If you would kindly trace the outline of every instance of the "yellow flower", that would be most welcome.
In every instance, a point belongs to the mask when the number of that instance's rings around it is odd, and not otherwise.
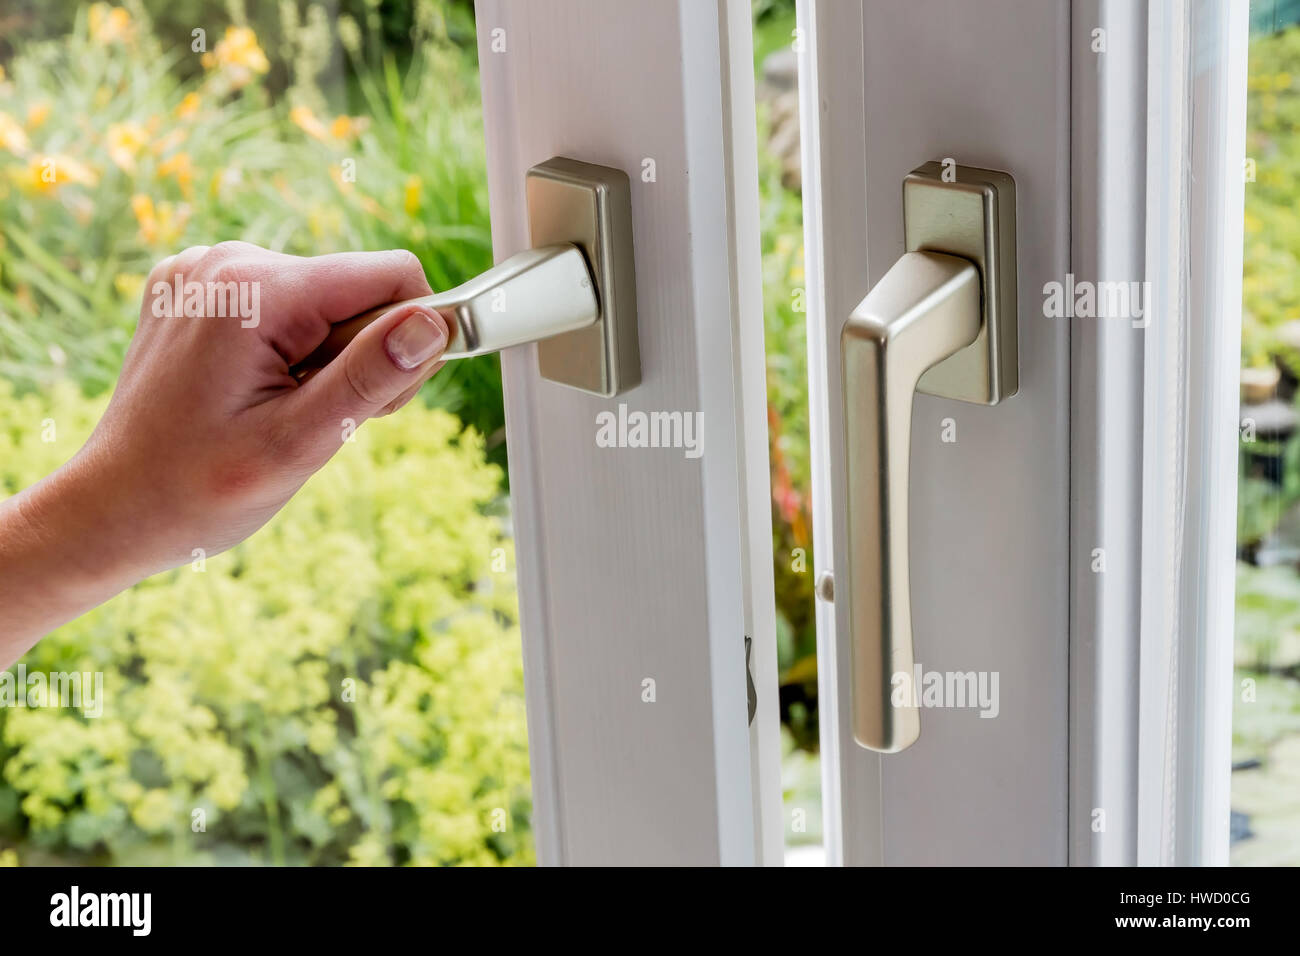
[[[230,26],[213,51],[204,54],[201,62],[205,68],[218,67],[234,88],[239,88],[251,81],[254,75],[266,73],[270,65],[253,30],[247,27]]]
[[[179,152],[161,163],[158,168],[159,177],[171,176],[175,178],[187,198],[192,195],[193,165],[188,152]]]
[[[368,117],[351,117],[344,115],[339,115],[332,121],[329,130],[331,136],[340,140],[353,138],[361,133],[368,125],[369,121]]]
[[[293,108],[290,112],[290,119],[312,137],[323,141],[327,137],[327,132],[324,126],[315,116],[309,107],[300,105]]]
[[[0,110],[0,147],[16,154],[25,153],[29,144],[28,138],[22,126],[6,112]]]
[[[60,185],[71,183],[92,186],[98,182],[98,177],[94,170],[69,157],[60,155],[33,156],[19,182],[27,189],[44,194],[53,193]]]
[[[307,105],[299,105],[290,110],[290,119],[310,136],[323,142],[330,140],[340,141],[354,138],[368,126],[369,121],[368,117],[352,117],[345,115],[338,115],[326,126]]]
[[[138,220],[142,225],[146,218],[150,219],[154,219],[154,207],[152,198],[145,194],[133,194],[131,201],[132,209]]]
[[[199,95],[195,92],[189,92],[183,98],[181,102],[177,107],[175,112],[177,117],[183,120],[191,118],[196,115],[201,105],[201,101]]]
[[[145,129],[138,124],[130,122],[111,124],[106,135],[106,147],[111,160],[125,172],[134,172],[136,155],[147,143],[148,135]]]
[[[100,43],[128,42],[134,38],[134,26],[129,12],[124,7],[113,7],[106,3],[94,3],[89,10],[89,31],[92,39]]]
[[[30,105],[27,114],[27,125],[29,129],[36,129],[43,125],[50,113],[51,108],[48,102],[44,101]]]
[[[131,200],[131,206],[137,220],[141,239],[148,245],[172,245],[179,238],[189,217],[189,207],[183,205],[178,207],[168,202],[162,202],[155,206],[152,198],[144,194],[134,194]]]
[[[114,279],[114,288],[123,300],[134,301],[140,297],[146,277],[142,274],[128,273],[120,273]]]
[[[406,181],[404,189],[404,208],[407,214],[413,216],[419,211],[421,204],[422,180],[417,174],[411,174]]]

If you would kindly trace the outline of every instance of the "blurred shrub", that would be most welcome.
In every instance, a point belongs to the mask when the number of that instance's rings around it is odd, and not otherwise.
[[[513,549],[490,505],[498,497],[499,473],[483,459],[482,440],[447,413],[417,406],[367,424],[270,524],[236,549],[149,580],[48,637],[23,659],[29,671],[104,672],[105,707],[98,719],[60,708],[0,709],[0,832],[58,856],[121,863],[221,862],[412,864],[532,862],[527,748],[513,576]],[[67,384],[20,398],[0,382],[0,487],[5,495],[28,485],[69,457],[84,440],[105,402],[85,399]],[[51,421],[57,441],[41,440]]]
[[[1300,317],[1300,218],[1295,215],[1300,179],[1300,96],[1295,94],[1300,82],[1300,27],[1291,27],[1277,34],[1253,39],[1250,48],[1247,109],[1247,174],[1254,163],[1255,181],[1246,183],[1243,300],[1244,361],[1248,364],[1263,364],[1279,349],[1294,373],[1300,372],[1300,350],[1280,347],[1272,332],[1285,321]]]

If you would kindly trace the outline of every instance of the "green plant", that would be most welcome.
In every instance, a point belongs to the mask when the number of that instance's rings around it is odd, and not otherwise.
[[[101,718],[56,708],[0,709],[0,832],[48,854],[90,862],[519,863],[532,862],[528,765],[510,542],[495,508],[500,474],[484,460],[482,439],[443,411],[416,406],[365,426],[269,525],[234,550],[150,579],[48,637],[23,659],[28,672],[103,672],[105,704]],[[55,467],[79,446],[102,410],[103,399],[85,399],[69,384],[20,397],[0,382],[0,490],[13,493]]]
[[[781,47],[787,47],[792,43],[796,20],[796,12],[793,0],[752,0],[754,62],[756,74],[761,78],[763,60],[770,54]]]

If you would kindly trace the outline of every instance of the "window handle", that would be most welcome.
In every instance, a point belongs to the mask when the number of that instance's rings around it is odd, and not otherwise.
[[[329,362],[366,326],[400,304],[420,304],[439,311],[449,322],[450,340],[442,358],[449,360],[482,355],[530,342],[539,342],[539,366],[543,378],[609,397],[638,385],[640,372],[636,335],[636,303],[631,228],[630,186],[622,171],[557,157],[528,171],[526,185],[532,246],[451,290],[383,305],[334,325],[322,345],[292,371],[300,379]]]
[[[444,360],[472,357],[592,326],[601,316],[593,279],[580,249],[571,243],[522,251],[452,290],[382,305],[334,325],[325,341],[299,368],[319,367],[334,357],[369,324],[399,305],[418,304],[441,312],[449,321],[450,340],[443,355]]]
[[[905,252],[852,312],[841,333],[844,442],[847,482],[847,584],[836,583],[835,594],[847,598],[851,652],[853,736],[860,745],[886,754],[901,751],[915,742],[921,732],[916,698],[909,690],[895,703],[895,675],[907,675],[902,688],[910,688],[914,664],[909,577],[909,466],[913,400],[916,390],[969,402],[993,405],[1017,391],[1014,183],[1005,173],[929,163],[913,172],[904,181]]]

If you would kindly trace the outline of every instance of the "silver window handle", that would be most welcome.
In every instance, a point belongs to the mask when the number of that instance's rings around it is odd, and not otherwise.
[[[851,650],[853,734],[859,745],[884,753],[900,752],[918,739],[921,725],[914,695],[906,692],[895,702],[895,675],[905,675],[904,688],[910,687],[914,664],[909,575],[909,467],[913,397],[917,390],[970,402],[993,405],[1017,391],[1014,184],[1006,173],[929,163],[904,180],[905,252],[852,312],[841,333],[844,444],[847,481],[847,573],[833,591],[847,598]]]
[[[525,177],[532,248],[521,252],[451,290],[379,306],[334,325],[323,343],[292,371],[300,380],[333,359],[368,325],[398,305],[419,304],[435,309],[449,319],[450,340],[442,358],[447,360],[478,356],[525,343],[539,342],[539,367],[544,378],[610,397],[638,385],[640,376],[629,182],[625,173],[618,170],[557,157],[532,168]]]
[[[321,364],[322,357],[336,355],[366,326],[399,305],[420,304],[453,318],[450,340],[442,357],[447,360],[477,356],[591,326],[601,317],[593,279],[579,247],[567,243],[522,251],[454,289],[380,306],[333,325],[324,344],[302,365]]]

